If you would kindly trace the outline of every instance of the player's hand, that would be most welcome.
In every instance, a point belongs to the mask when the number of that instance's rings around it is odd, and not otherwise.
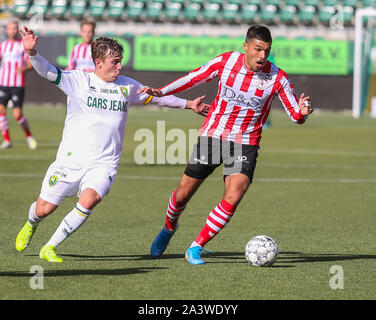
[[[192,100],[187,100],[187,109],[190,109],[196,113],[201,115],[205,117],[207,116],[210,106],[210,105],[204,103],[203,100],[204,100],[206,96],[205,95]]]
[[[313,109],[311,105],[311,99],[309,96],[305,96],[304,93],[302,93],[299,99],[299,105],[300,111],[303,116],[306,116],[312,113],[313,111]]]
[[[29,29],[25,26],[24,27],[24,33],[22,29],[19,30],[19,33],[22,39],[24,48],[26,52],[27,52],[29,56],[33,56],[36,55],[36,49],[35,49],[38,37],[38,35],[34,35],[34,34],[33,30]]]
[[[16,70],[17,74],[23,74],[25,72],[26,68],[24,67],[18,67]]]
[[[145,87],[141,88],[138,92],[138,94],[146,93],[147,94],[152,95],[150,96],[162,97],[163,95],[160,89],[156,89],[151,87]]]

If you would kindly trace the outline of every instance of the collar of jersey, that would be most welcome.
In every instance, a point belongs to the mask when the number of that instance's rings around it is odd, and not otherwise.
[[[100,82],[103,85],[107,86],[111,86],[115,87],[117,85],[116,82],[106,82],[99,77],[93,72],[91,72],[91,74],[95,79],[95,80]]]

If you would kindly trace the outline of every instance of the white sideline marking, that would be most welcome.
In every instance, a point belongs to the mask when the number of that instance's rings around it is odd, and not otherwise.
[[[326,164],[294,163],[281,163],[263,162],[256,165],[259,167],[264,167],[287,168],[302,168],[319,169],[323,168],[344,169],[357,169],[376,170],[376,166],[368,165],[363,165],[341,164]],[[27,155],[0,155],[0,159],[9,160],[33,160],[37,161],[42,160],[47,160],[54,161],[56,157],[55,155],[49,156]],[[120,163],[127,163],[136,164],[133,160],[123,159]]]
[[[254,181],[256,182],[271,183],[269,182],[298,183],[329,183],[346,184],[350,183],[359,184],[376,184],[376,179],[369,179],[347,178],[338,179],[312,178],[255,178]],[[130,180],[154,180],[159,181],[180,180],[182,176],[144,176],[122,175],[118,175],[115,179]],[[42,178],[45,176],[41,174],[17,173],[0,173],[0,177],[25,178]],[[211,181],[223,181],[222,177],[210,177],[206,180]]]
[[[320,169],[324,168],[333,169],[359,169],[376,170],[376,166],[364,165],[341,164],[320,164],[298,163],[276,163],[264,162],[256,165],[259,166],[282,168],[303,168]]]
[[[376,157],[376,152],[368,151],[360,151],[330,150],[308,149],[289,149],[267,148],[260,148],[260,154],[264,152],[267,153],[281,153],[296,154],[319,155],[323,155],[357,157]],[[0,159],[13,159],[17,160],[30,159],[32,160],[54,159],[56,155],[49,157],[40,156],[36,155],[18,155],[4,154],[0,154]],[[45,143],[37,143],[41,146],[57,146],[60,144],[49,143]],[[121,160],[127,162],[130,160]]]
[[[376,157],[376,152],[368,151],[354,151],[336,150],[332,151],[332,150],[307,149],[290,149],[260,148],[260,153],[264,152],[277,153],[301,154],[305,154],[326,155],[340,156],[371,157]]]

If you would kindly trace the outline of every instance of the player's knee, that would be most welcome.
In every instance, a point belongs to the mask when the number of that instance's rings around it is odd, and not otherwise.
[[[35,210],[35,214],[39,217],[44,217],[50,214],[55,211],[58,206],[47,202],[37,202],[37,204]]]
[[[188,199],[186,190],[179,188],[181,189],[177,189],[175,193],[175,201],[177,206],[179,207],[183,206],[187,203],[189,199]]]
[[[91,189],[88,188],[83,191],[80,196],[79,201],[78,201],[81,206],[87,210],[92,210],[101,200],[101,198],[95,190]]]
[[[21,119],[23,115],[21,114],[23,113],[15,109],[13,115],[14,115],[14,119],[17,121],[21,120]]]
[[[177,206],[180,207],[185,206],[189,201],[193,194],[191,190],[188,188],[179,186],[175,193],[175,201]]]
[[[225,193],[224,200],[225,200],[229,203],[234,206],[236,206],[239,204],[247,189],[248,188],[239,188],[241,189],[233,190],[229,191]]]

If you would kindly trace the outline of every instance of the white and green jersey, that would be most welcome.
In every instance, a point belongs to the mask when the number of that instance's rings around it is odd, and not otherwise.
[[[80,165],[103,165],[117,167],[120,161],[128,111],[130,105],[147,104],[152,98],[147,94],[140,95],[136,92],[144,86],[133,79],[120,75],[115,82],[106,82],[100,79],[94,72],[88,73],[79,70],[63,71],[52,66],[39,55],[29,58],[36,71],[41,75],[54,82],[67,96],[67,113],[61,142],[57,154],[56,160],[62,163],[76,163]],[[186,108],[186,101],[173,96],[168,96],[161,98],[153,97],[153,102],[165,107]]]

